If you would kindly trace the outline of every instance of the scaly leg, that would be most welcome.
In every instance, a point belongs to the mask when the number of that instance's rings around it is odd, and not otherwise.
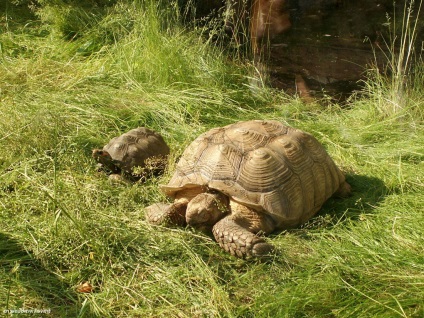
[[[181,226],[185,226],[186,224],[185,216],[187,207],[187,201],[176,201],[172,204],[156,203],[146,208],[146,217],[148,222],[154,224],[159,225],[170,226],[174,225]]]
[[[248,257],[260,257],[269,256],[275,248],[270,243],[266,243],[264,239],[257,236],[238,224],[228,215],[214,225],[213,229],[213,233],[216,240],[223,249],[233,255],[241,258]]]

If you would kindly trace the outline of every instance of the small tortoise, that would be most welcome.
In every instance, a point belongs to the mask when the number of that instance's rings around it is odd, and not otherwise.
[[[161,187],[162,191],[174,200],[173,205],[155,204],[145,208],[148,221],[154,224],[166,224],[189,225],[205,230],[211,229],[216,240],[223,249],[238,257],[267,256],[274,248],[258,234],[268,234],[274,231],[296,226],[305,222],[319,210],[325,201],[333,195],[346,196],[350,193],[350,185],[345,182],[345,177],[318,141],[311,135],[300,130],[285,126],[279,122],[255,120],[236,123],[223,127],[213,129],[201,135],[189,145],[178,162],[175,173],[168,184]]]
[[[163,139],[161,135],[154,131],[144,127],[139,127],[110,140],[110,142],[101,149],[93,149],[92,154],[93,158],[98,162],[101,169],[111,172],[111,179],[120,179],[119,173],[127,177],[137,179],[148,176],[150,174],[157,174],[162,172],[166,165],[166,161],[170,151],[168,146]]]

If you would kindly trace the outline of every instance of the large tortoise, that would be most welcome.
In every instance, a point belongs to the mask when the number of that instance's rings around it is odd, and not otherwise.
[[[263,120],[240,122],[206,132],[193,141],[184,152],[177,165],[175,173],[167,185],[160,188],[166,195],[175,199],[173,204],[155,204],[146,208],[146,215],[149,222],[156,224],[186,224],[202,229],[212,229],[215,239],[223,249],[238,257],[263,256],[268,255],[274,248],[258,234],[267,234],[276,230],[294,227],[308,220],[319,210],[325,201],[333,195],[345,196],[350,193],[350,187],[342,173],[319,142],[311,135],[295,128],[288,127],[277,121]]]
[[[101,149],[93,149],[92,154],[93,158],[98,162],[102,170],[106,170],[111,173],[111,178],[120,179],[118,176],[122,174],[131,179],[138,179],[153,174],[161,173],[165,167],[170,150],[168,146],[160,134],[150,129],[143,127],[138,127],[110,140],[110,142]]]

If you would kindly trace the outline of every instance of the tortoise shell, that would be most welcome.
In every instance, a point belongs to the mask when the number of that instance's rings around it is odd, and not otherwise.
[[[236,123],[223,127],[213,129],[201,135],[191,143],[183,153],[176,167],[176,171],[167,185],[160,188],[170,197],[183,196],[185,191],[198,187],[217,190],[225,194],[234,201],[271,216],[277,228],[284,228],[297,225],[307,220],[320,209],[323,203],[336,192],[345,181],[345,177],[321,145],[312,135],[297,129],[286,126],[277,121],[263,120],[256,120]]]
[[[163,161],[168,156],[170,151],[168,146],[160,134],[154,131],[144,127],[138,127],[110,140],[108,144],[103,147],[103,150],[108,152],[114,162],[121,170],[131,174],[133,173],[133,168],[137,167],[144,168],[149,158],[156,158]]]

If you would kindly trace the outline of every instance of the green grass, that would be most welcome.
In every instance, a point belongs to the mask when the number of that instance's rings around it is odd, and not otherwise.
[[[187,30],[179,23],[173,6],[163,7],[151,1],[112,5],[100,10],[69,5],[66,16],[59,7],[45,6],[36,15],[24,6],[9,5],[0,15],[0,224],[0,309],[50,309],[52,317],[424,317],[424,136],[423,123],[424,85],[422,63],[415,68],[406,90],[408,101],[402,108],[388,111],[380,102],[390,100],[392,91],[380,89],[383,82],[370,81],[365,97],[352,98],[343,108],[336,104],[321,106],[319,102],[309,105],[271,89],[264,89],[253,94],[248,86],[249,67],[237,60],[232,61],[224,50],[200,34],[199,29]],[[329,200],[318,215],[300,228],[271,235],[269,239],[278,249],[277,255],[267,263],[238,260],[222,251],[211,238],[188,228],[167,229],[146,224],[143,207],[164,199],[157,186],[166,182],[172,174],[175,160],[195,137],[210,128],[253,118],[276,119],[312,133],[319,139],[345,173],[354,190],[353,196],[344,200]],[[137,126],[147,126],[160,132],[173,150],[169,168],[163,176],[143,184],[111,185],[105,176],[97,173],[90,149],[104,145],[110,138]],[[76,293],[76,286],[88,280],[95,288],[91,294]]]

